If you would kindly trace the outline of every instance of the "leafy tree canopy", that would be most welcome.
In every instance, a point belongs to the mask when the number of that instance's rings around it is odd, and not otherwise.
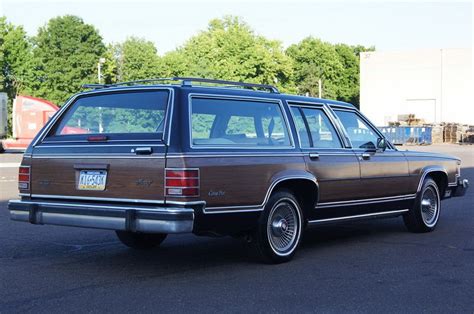
[[[86,24],[83,20],[75,16],[67,15],[51,19],[46,26],[40,28],[38,34],[34,39],[35,43],[34,53],[33,51],[35,70],[35,78],[30,87],[32,94],[39,97],[45,98],[57,104],[62,104],[70,95],[75,93],[80,90],[82,85],[86,83],[97,82],[97,64],[100,58],[105,56],[106,48],[99,33],[92,25]]]
[[[27,37],[26,33],[22,26],[15,26],[7,21],[5,17],[0,17],[0,82],[2,91],[8,92],[9,97],[14,97],[18,89],[23,89],[28,77],[31,73],[31,44]]]
[[[11,119],[12,101],[16,94],[24,91],[27,87],[32,75],[32,46],[22,26],[15,26],[7,21],[5,17],[0,17],[0,90],[7,93],[8,97],[8,128],[11,133]]]
[[[285,55],[280,42],[266,39],[262,36],[256,35],[248,25],[236,17],[227,16],[222,19],[215,19],[210,22],[207,30],[200,33],[189,40],[180,48],[175,51],[164,56],[163,61],[165,75],[174,76],[179,75],[205,77],[268,84],[275,84],[281,87],[291,87],[292,64],[290,59]]]
[[[15,26],[8,22],[5,17],[0,17],[0,90],[7,92],[11,102],[17,93],[21,93],[44,98],[60,105],[71,95],[80,90],[83,84],[97,82],[97,65],[100,58],[106,58],[101,67],[101,82],[109,83],[158,77],[183,76],[193,76],[277,85],[284,92],[303,94],[318,96],[319,81],[321,81],[322,97],[343,100],[359,105],[359,56],[361,51],[372,51],[375,47],[353,46],[327,43],[313,37],[308,37],[284,50],[280,42],[262,37],[254,32],[250,26],[237,17],[229,16],[209,21],[207,29],[193,36],[180,47],[160,57],[155,46],[152,42],[136,37],[131,37],[120,43],[105,45],[97,30],[77,16],[66,15],[54,18],[38,30],[37,36],[29,39],[21,26]]]
[[[111,46],[112,52],[117,69],[117,81],[126,81],[143,79],[156,77],[160,75],[160,59],[157,54],[157,50],[152,42],[147,40],[135,37],[130,37],[121,43]]]
[[[301,95],[307,93],[311,96],[318,96],[319,80],[321,80],[323,87],[322,97],[331,98],[337,98],[338,94],[338,86],[342,78],[342,73],[344,68],[333,45],[312,37],[308,37],[297,44],[291,45],[286,52],[294,61],[294,81],[298,87],[298,91]]]

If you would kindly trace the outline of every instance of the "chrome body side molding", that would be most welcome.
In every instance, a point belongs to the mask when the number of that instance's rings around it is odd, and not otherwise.
[[[409,211],[409,209],[401,209],[403,210],[398,210],[382,212],[377,212],[365,214],[356,215],[340,217],[312,220],[308,221],[308,225],[313,225],[329,223],[338,222],[348,221],[360,219],[371,218],[386,217],[397,216],[404,213]]]
[[[319,187],[316,178],[308,173],[308,176],[287,176],[278,179],[273,182],[268,189],[263,202],[261,204],[257,205],[230,206],[214,207],[207,207],[202,211],[206,214],[236,213],[243,212],[254,212],[263,211],[264,208],[268,201],[268,200],[276,185],[282,182],[295,179],[302,179],[310,181],[314,184],[316,189],[320,188]]]
[[[416,194],[406,194],[408,195],[403,195],[387,197],[376,198],[366,199],[353,200],[343,201],[329,202],[321,203],[317,204],[316,209],[322,208],[335,207],[349,206],[362,205],[380,203],[399,201],[406,200],[414,199],[416,196]]]

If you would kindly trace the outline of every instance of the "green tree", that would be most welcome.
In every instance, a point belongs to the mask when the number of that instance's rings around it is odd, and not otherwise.
[[[162,61],[164,75],[169,76],[183,75],[259,83],[268,84],[275,84],[284,89],[292,89],[290,80],[292,72],[291,60],[285,55],[280,42],[266,39],[255,34],[249,26],[236,17],[227,16],[222,19],[215,19],[210,22],[207,30],[202,32],[188,40],[183,46],[172,52],[165,55]]]
[[[360,101],[360,53],[366,51],[375,51],[374,47],[367,48],[361,45],[351,46],[344,44],[337,44],[335,47],[337,53],[340,61],[343,65],[342,79],[340,84],[337,99],[349,102],[359,107]]]
[[[32,71],[31,72],[32,50],[32,46],[22,26],[16,26],[8,22],[5,17],[0,17],[0,88],[2,92],[6,92],[9,98],[8,105],[8,111],[9,115],[8,124],[11,133],[11,118],[12,102],[16,95],[24,91],[27,87],[28,82],[31,81]]]
[[[97,64],[100,58],[105,56],[106,52],[106,48],[97,30],[91,25],[85,24],[81,18],[75,16],[68,15],[59,17],[51,19],[45,26],[40,28],[35,39],[34,57],[35,73],[35,79],[30,86],[32,94],[49,100],[57,104],[61,104],[72,94],[80,90],[83,84],[97,82]]]
[[[134,37],[130,37],[122,43],[111,46],[112,53],[116,64],[116,69],[117,81],[125,81],[145,79],[160,76],[161,72],[160,65],[160,59],[157,53],[157,49],[153,43],[144,39]]]
[[[334,46],[340,61],[343,66],[342,74],[338,90],[337,99],[352,103],[357,106],[359,105],[359,58],[354,52],[353,47],[343,44],[338,44]]]
[[[311,96],[318,96],[319,80],[322,82],[322,93],[321,97],[332,98],[338,98],[339,86],[341,83],[344,66],[341,62],[336,50],[331,44],[312,37],[307,37],[297,44],[291,45],[285,52],[293,59],[294,69],[294,80],[297,87],[298,93],[303,94],[307,93]]]

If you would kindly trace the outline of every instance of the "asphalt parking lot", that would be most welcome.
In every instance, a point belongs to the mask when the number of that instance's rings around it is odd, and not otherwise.
[[[186,235],[170,236],[158,250],[137,252],[123,246],[110,231],[49,226],[38,226],[10,221],[7,209],[7,199],[17,198],[17,166],[22,154],[1,154],[0,159],[0,313],[21,312],[265,312],[345,312],[474,313],[474,187],[462,198],[444,200],[439,224],[435,232],[427,234],[414,234],[406,231],[401,218],[369,221],[321,227],[308,230],[305,234],[303,244],[293,262],[281,265],[262,265],[254,260],[244,244],[232,238],[209,238]],[[454,154],[463,159],[462,175],[474,183],[474,146],[439,145],[409,148]]]

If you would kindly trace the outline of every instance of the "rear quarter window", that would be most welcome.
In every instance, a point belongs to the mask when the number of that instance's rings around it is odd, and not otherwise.
[[[279,103],[273,102],[233,99],[225,99],[193,97],[191,101],[191,143],[193,147],[203,147],[207,146],[224,147],[236,147],[240,148],[255,147],[287,147],[291,146],[291,142],[286,121],[283,115],[282,109]]]

